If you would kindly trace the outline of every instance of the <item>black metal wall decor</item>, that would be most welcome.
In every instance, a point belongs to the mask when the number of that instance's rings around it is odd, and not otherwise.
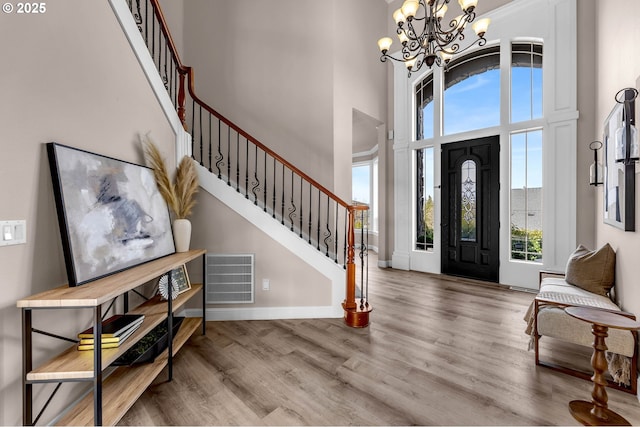
[[[602,164],[598,160],[598,152],[602,147],[603,145],[601,141],[594,141],[590,143],[589,148],[593,151],[594,161],[590,167],[590,185],[597,186],[603,184],[603,174],[604,168]]]
[[[626,88],[619,91],[616,97],[616,104],[604,123],[603,140],[605,151],[604,192],[603,196],[604,206],[604,222],[626,231],[635,231],[635,161],[638,157],[637,134],[635,127],[635,99],[639,92],[633,88]]]

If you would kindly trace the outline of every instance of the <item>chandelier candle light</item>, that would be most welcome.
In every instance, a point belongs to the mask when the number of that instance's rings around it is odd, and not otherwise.
[[[446,66],[454,55],[465,51],[475,45],[482,46],[486,44],[485,36],[490,20],[486,19],[478,20],[472,27],[478,37],[475,41],[461,50],[459,42],[464,40],[464,28],[475,19],[475,9],[479,0],[458,0],[463,13],[450,21],[443,28],[444,16],[447,12],[449,0],[405,0],[401,8],[396,10],[393,14],[393,18],[397,25],[397,34],[402,46],[401,52],[402,58],[395,58],[387,53],[392,45],[392,39],[388,37],[381,38],[377,43],[381,52],[381,61],[386,62],[387,58],[400,62],[404,62],[408,70],[408,77],[413,72],[419,70],[425,62],[429,68],[435,63],[439,66]]]

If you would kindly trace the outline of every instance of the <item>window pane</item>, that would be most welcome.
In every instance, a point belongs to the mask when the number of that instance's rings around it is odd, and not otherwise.
[[[445,74],[444,108],[444,134],[452,134],[500,125],[500,68],[499,47],[492,47],[466,56],[451,63],[448,70]]]
[[[470,241],[475,241],[477,236],[476,227],[476,164],[473,160],[468,160],[463,163],[461,170],[461,240]]]
[[[416,250],[433,251],[434,217],[434,147],[427,147],[427,148],[416,150],[416,168],[417,172],[416,177],[416,242],[415,246]]]
[[[542,262],[542,257],[542,159],[542,130],[511,134],[511,258],[515,259]]]
[[[512,122],[524,121],[542,117],[542,45],[530,43],[515,43],[512,45],[511,92],[511,118]]]
[[[378,231],[378,160],[377,158],[373,160],[372,187],[372,202],[370,205],[370,217],[373,217],[371,231]]]
[[[369,206],[368,214],[363,217],[359,215],[356,216],[355,227],[357,229],[362,229],[364,224],[365,228],[370,228],[371,204],[371,185],[370,164],[362,164],[364,165],[352,166],[352,200],[355,205],[362,204]],[[365,224],[361,223],[364,219]]]
[[[352,166],[352,200],[361,204],[370,204],[370,166],[367,165]]]
[[[434,119],[433,86],[433,75],[431,73],[416,85],[416,109],[417,122],[416,131],[416,140],[420,140],[434,137],[433,123]]]

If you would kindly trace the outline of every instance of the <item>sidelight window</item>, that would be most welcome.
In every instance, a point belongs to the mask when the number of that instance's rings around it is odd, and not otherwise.
[[[416,150],[416,167],[417,173],[416,192],[416,238],[415,249],[423,251],[433,251],[434,221],[434,147],[429,147]]]
[[[511,259],[542,262],[542,208],[542,129],[517,133],[511,134],[511,186],[510,190],[511,210]]]

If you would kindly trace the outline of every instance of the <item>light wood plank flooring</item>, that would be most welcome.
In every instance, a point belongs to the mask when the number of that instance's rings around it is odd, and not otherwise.
[[[375,268],[375,258],[371,256],[370,279],[370,299],[374,307],[369,328],[359,330],[346,327],[341,319],[208,322],[206,336],[194,335],[174,360],[174,380],[166,383],[166,372],[162,373],[121,421],[121,425],[579,425],[568,412],[568,401],[575,399],[590,400],[591,383],[535,366],[532,352],[528,352],[523,316],[534,295],[489,284],[421,273]],[[608,390],[610,408],[624,416],[634,425],[640,425],[640,404],[635,396],[615,390]],[[562,353],[588,368],[590,350],[565,349],[560,342],[548,354]]]

